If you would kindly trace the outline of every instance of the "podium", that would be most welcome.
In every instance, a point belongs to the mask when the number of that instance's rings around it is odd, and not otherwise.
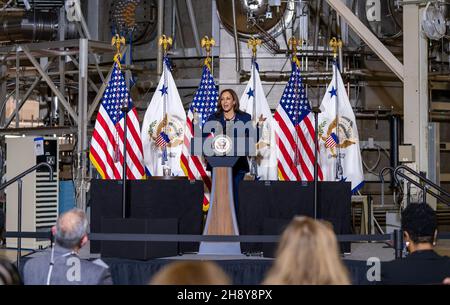
[[[210,200],[210,204],[204,229],[203,235],[239,235],[235,208],[233,196],[233,184],[232,167],[240,157],[232,156],[211,156],[205,158],[213,169],[212,172],[212,188]],[[239,242],[201,242],[199,250],[199,254],[220,255],[242,255]]]

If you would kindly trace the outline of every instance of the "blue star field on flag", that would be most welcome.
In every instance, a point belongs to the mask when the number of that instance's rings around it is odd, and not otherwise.
[[[218,94],[218,90],[215,84],[214,79],[209,69],[204,65],[200,84],[196,92],[192,103],[190,109],[193,113],[197,114],[202,126],[204,125],[209,116],[216,112],[217,106]]]
[[[125,80],[120,70],[118,69],[117,64],[115,64],[112,72],[110,80],[105,90],[102,100],[102,104],[115,126],[120,121],[123,116],[122,107],[125,101],[128,100],[128,109],[132,109],[133,105],[126,86]]]
[[[298,66],[294,63],[292,63],[292,72],[287,85],[286,86],[281,99],[280,104],[283,108],[294,126],[297,126],[311,111],[310,105],[308,101],[302,80]]]

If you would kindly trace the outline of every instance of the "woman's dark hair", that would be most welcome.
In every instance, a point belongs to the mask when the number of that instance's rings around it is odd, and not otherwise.
[[[15,265],[6,260],[2,258],[0,258],[0,285],[21,285],[22,283],[20,276]]]
[[[435,211],[426,203],[419,203],[417,204],[409,204],[406,209],[402,213],[402,218],[401,222],[402,230],[407,232],[411,240],[415,243],[434,243],[434,235],[436,231],[437,227],[437,220]]]
[[[223,112],[223,107],[222,109],[221,101],[222,95],[226,92],[230,93],[234,101],[235,101],[234,110],[236,113],[239,112],[239,101],[238,97],[236,93],[233,89],[225,89],[220,92],[218,100],[217,113],[222,114]]]

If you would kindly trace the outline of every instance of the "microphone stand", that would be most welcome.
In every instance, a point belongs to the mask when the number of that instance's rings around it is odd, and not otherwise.
[[[312,111],[314,113],[315,123],[315,130],[314,145],[315,149],[314,154],[315,158],[314,163],[314,196],[313,200],[314,206],[314,219],[318,219],[318,152],[319,148],[318,139],[318,114],[321,112],[319,107],[314,107],[313,106]]]

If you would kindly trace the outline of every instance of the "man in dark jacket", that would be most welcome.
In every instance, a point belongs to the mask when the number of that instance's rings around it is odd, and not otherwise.
[[[405,259],[399,259],[381,264],[381,284],[442,284],[445,278],[450,277],[450,258],[446,256],[440,256],[433,250],[436,243],[437,229],[437,221],[435,211],[426,203],[410,204],[402,213],[402,229],[404,233],[404,238],[409,254]]]

